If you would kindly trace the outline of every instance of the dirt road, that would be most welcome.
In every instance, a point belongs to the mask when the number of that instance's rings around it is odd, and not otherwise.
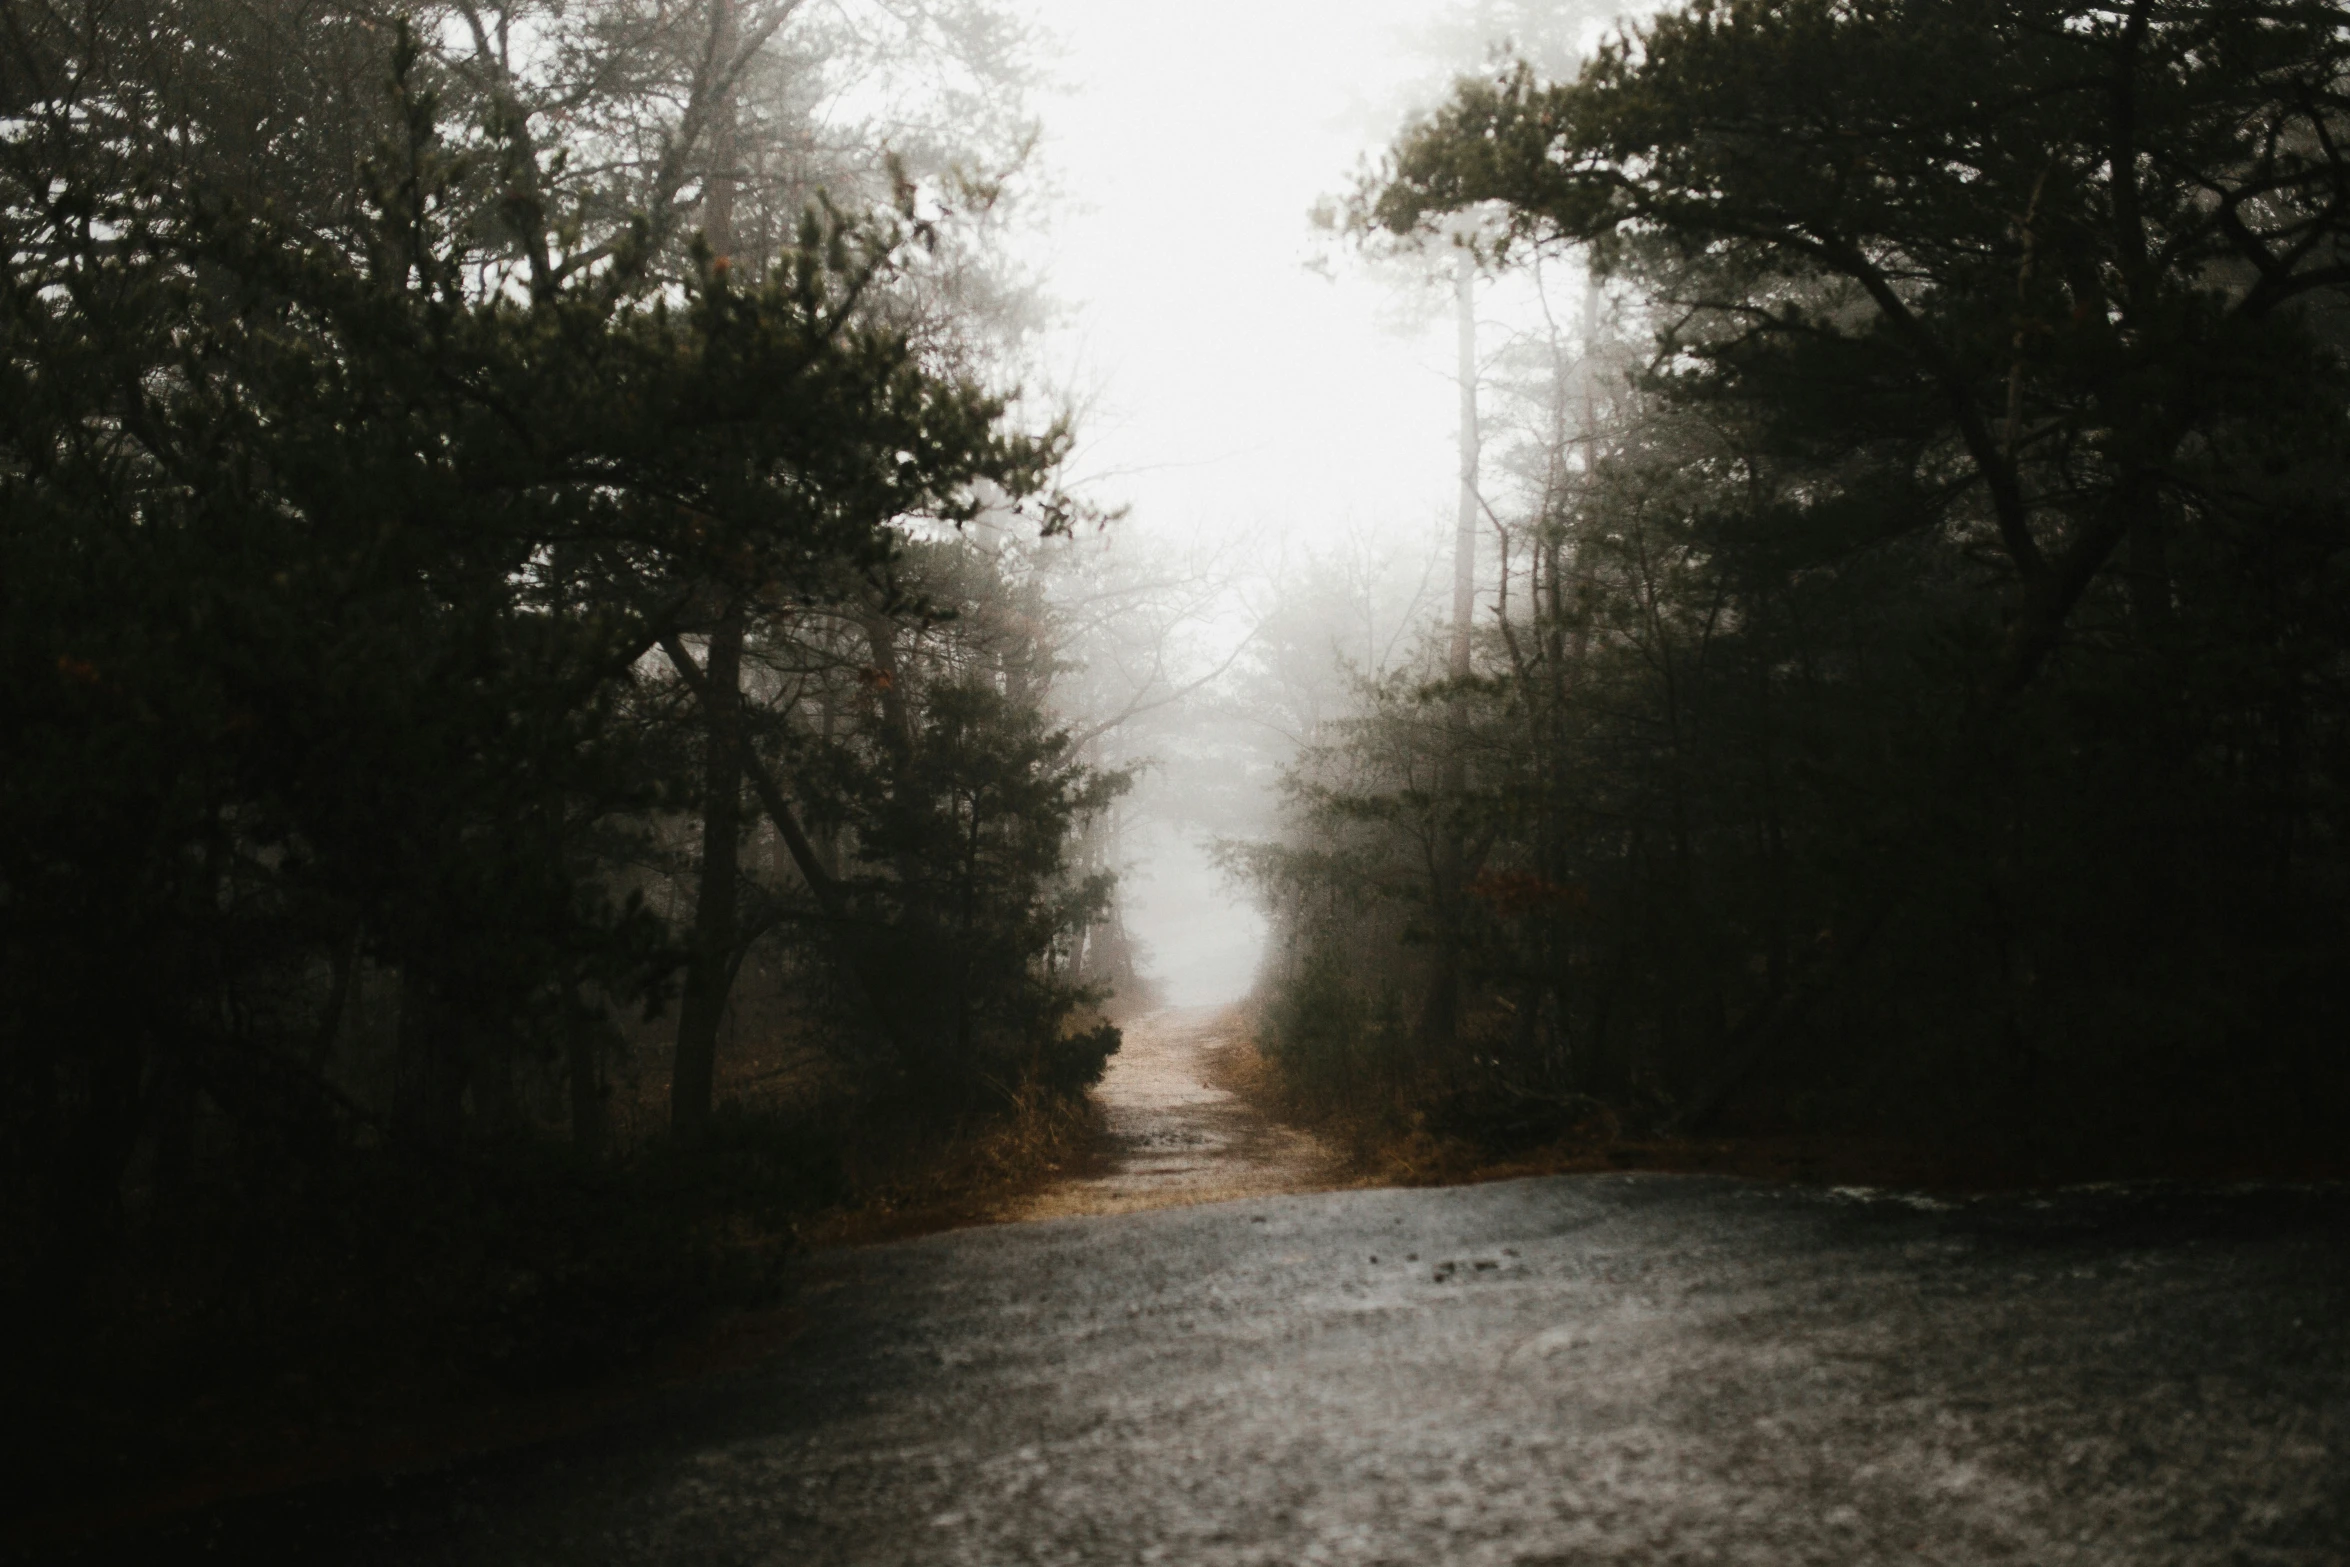
[[[679,1390],[628,1425],[394,1486],[349,1485],[211,1515],[118,1559],[499,1564],[838,1564],[1178,1564],[1189,1567],[1397,1564],[1502,1567],[1669,1563],[2339,1567],[2350,1555],[2350,1192],[2092,1190],[1956,1204],[1671,1175],[1566,1176],[1453,1189],[1321,1191],[1159,1207],[1159,1198],[1311,1177],[1310,1151],[1265,1135],[1180,1068],[1182,1024],[1139,1039],[1110,1102],[1132,1161],[1039,1205],[1089,1213],[808,1256],[792,1284],[807,1329],[768,1366]]]
[[[1216,1053],[1240,1047],[1237,1022],[1226,1008],[1163,1011],[1131,1022],[1096,1094],[1105,1111],[1111,1142],[1108,1168],[1060,1183],[1020,1205],[1015,1218],[1036,1219],[1118,1214],[1179,1205],[1324,1189],[1338,1183],[1336,1165],[1327,1150],[1303,1132],[1277,1125],[1213,1082]]]

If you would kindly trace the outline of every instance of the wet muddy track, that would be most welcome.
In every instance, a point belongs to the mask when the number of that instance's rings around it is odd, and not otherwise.
[[[1243,1027],[1228,1008],[1166,1010],[1126,1023],[1123,1043],[1094,1094],[1104,1113],[1108,1145],[1102,1170],[1062,1182],[1021,1202],[1011,1217],[1030,1219],[1137,1212],[1153,1208],[1320,1189],[1345,1183],[1334,1155],[1309,1134],[1274,1122],[1214,1080],[1216,1052],[1245,1047]]]
[[[676,1393],[626,1427],[396,1485],[345,1486],[226,1511],[122,1551],[125,1560],[276,1558],[389,1563],[1878,1563],[2341,1563],[2350,1539],[2350,1194],[2084,1192],[1948,1208],[1683,1175],[1559,1177],[1446,1190],[1329,1192],[987,1228],[805,1259],[792,1286],[810,1326],[771,1367]]]

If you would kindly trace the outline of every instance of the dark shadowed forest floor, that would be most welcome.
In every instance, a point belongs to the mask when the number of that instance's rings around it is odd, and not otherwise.
[[[2078,1192],[1954,1201],[1675,1175],[1625,1174],[1279,1196],[976,1229],[807,1255],[789,1285],[802,1325],[785,1354],[664,1390],[596,1429],[389,1483],[372,1478],[215,1510],[68,1561],[297,1560],[324,1563],[1198,1564],[1884,1563],[2333,1564],[2350,1523],[2350,1193],[2279,1189]]]
[[[2350,1193],[2341,1188],[2157,1186],[2005,1196],[1915,1190],[1951,1173],[1902,1165],[1897,1151],[1765,1139],[1561,1144],[1509,1165],[1419,1134],[1375,1140],[1340,1121],[1310,1132],[1266,1113],[1277,1097],[1237,1014],[1168,1012],[1137,1020],[1099,1093],[1093,1130],[996,1159],[997,1185],[831,1213],[769,1308],[737,1314],[594,1388],[430,1410],[336,1441],[282,1439],[274,1460],[223,1464],[50,1521],[44,1556],[86,1562],[232,1554],[330,1561],[1271,1562],[1728,1560],[2153,1562],[2334,1561],[2350,1480]],[[1341,1190],[1453,1183],[1456,1191]]]
[[[395,1348],[354,1331],[354,1350],[327,1366],[300,1352],[282,1353],[261,1377],[239,1370],[256,1352],[243,1333],[218,1341],[182,1334],[142,1356],[175,1373],[145,1385],[126,1365],[45,1394],[42,1406],[56,1411],[30,1452],[41,1473],[0,1512],[0,1556],[23,1543],[90,1540],[251,1498],[353,1480],[418,1473],[600,1428],[673,1389],[764,1362],[782,1352],[805,1327],[805,1313],[764,1286],[754,1298],[687,1318],[640,1353],[539,1385],[519,1386],[461,1364],[478,1346],[452,1342],[443,1364],[419,1358],[433,1338]],[[1112,1147],[1098,1104],[1035,1104],[928,1139],[905,1136],[869,1147],[844,1199],[803,1211],[786,1246],[809,1250],[865,1245],[1002,1221],[1055,1185],[1109,1167]],[[747,1231],[727,1242],[763,1273],[771,1270],[775,1236]]]
[[[1162,1011],[1135,1019],[1085,1115],[1017,1116],[987,1136],[913,1160],[857,1200],[812,1214],[800,1229],[802,1244],[815,1249],[870,1245],[974,1226],[1042,1218],[1106,1214],[1352,1184],[1335,1155],[1312,1134],[1279,1123],[1224,1085],[1252,1054],[1242,1018],[1227,1008]],[[477,1388],[460,1396],[386,1387],[367,1387],[364,1406],[322,1410],[304,1373],[235,1396],[107,1413],[143,1425],[141,1462],[89,1482],[87,1491],[35,1499],[35,1529],[46,1538],[85,1538],[234,1501],[357,1477],[405,1475],[597,1429],[680,1386],[754,1366],[782,1352],[807,1325],[804,1311],[781,1305],[727,1313],[636,1364],[585,1385],[524,1394]]]

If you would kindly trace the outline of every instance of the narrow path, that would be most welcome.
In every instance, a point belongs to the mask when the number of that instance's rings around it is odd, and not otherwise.
[[[1245,1048],[1231,1008],[1168,1009],[1132,1020],[1096,1094],[1107,1115],[1112,1146],[1110,1167],[1071,1178],[1023,1201],[1011,1217],[1034,1219],[1116,1214],[1231,1199],[1323,1190],[1342,1184],[1334,1155],[1310,1134],[1277,1125],[1213,1080],[1218,1053]]]

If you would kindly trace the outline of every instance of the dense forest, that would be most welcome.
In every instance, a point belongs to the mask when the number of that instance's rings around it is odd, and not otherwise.
[[[1204,834],[1271,915],[1245,1083],[1375,1147],[1444,1142],[1492,1165],[1543,1150],[1803,1137],[1934,1154],[1957,1179],[2037,1183],[2136,1174],[2339,1172],[2350,1069],[2350,18],[2335,0],[1693,0],[1605,31],[1578,5],[1492,0],[1431,14],[1426,60],[1480,58],[1322,213],[1326,268],[1408,280],[1458,343],[1460,475],[1449,542],[1398,514],[1336,541],[1325,517],[1179,517],[1180,543],[1133,547],[1078,461],[1082,393],[1036,373],[1057,306],[1040,262],[1042,24],[1013,0],[0,0],[0,1295],[18,1477],[158,1474],[223,1428],[290,1430],[593,1380],[762,1302],[823,1225],[1006,1189],[1106,1147],[1089,1095],[1154,990],[1119,881],[1143,790],[1161,843]],[[1246,432],[1300,473],[1346,461],[1270,429]]]
[[[236,1384],[370,1350],[530,1382],[619,1359],[716,1298],[741,1298],[811,1205],[856,1198],[875,1161],[1073,1101],[1119,1044],[1098,1006],[1124,969],[1101,823],[1126,774],[1094,760],[1117,712],[1074,733],[1057,697],[1106,611],[1135,595],[1065,543],[1099,521],[1060,486],[1068,429],[1018,402],[1011,373],[1038,299],[999,239],[1027,142],[1022,27],[983,3],[801,9],[790,0],[680,4],[8,3],[0,23],[0,1025],[0,1204],[12,1369],[80,1397],[93,1375]]]
[[[1543,323],[1497,356],[1464,416],[1463,595],[1413,658],[1371,666],[1288,771],[1282,833],[1234,852],[1279,919],[1265,1008],[1267,1048],[1301,1100],[1508,1149],[1577,1132],[1809,1131],[1937,1144],[2024,1178],[2255,1165],[2337,1153],[2350,1094],[2344,787],[2350,775],[2350,22],[2333,3],[1703,0],[1617,32],[1577,67],[1503,61],[1408,128],[1336,219],[1369,253],[1458,259],[1463,295],[1491,280],[1545,283]]]

